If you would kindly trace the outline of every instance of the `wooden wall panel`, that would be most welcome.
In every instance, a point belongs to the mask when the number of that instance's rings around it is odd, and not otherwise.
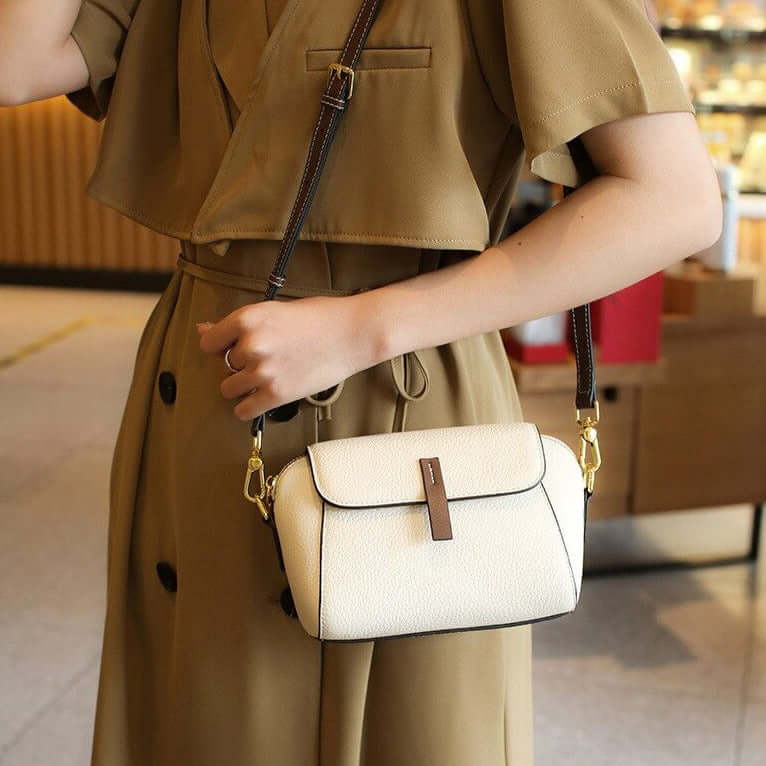
[[[179,246],[177,240],[159,235],[135,223],[86,195],[85,187],[96,160],[102,125],[82,115],[63,96],[14,108],[0,108],[0,263],[29,266],[144,271],[173,271]]]

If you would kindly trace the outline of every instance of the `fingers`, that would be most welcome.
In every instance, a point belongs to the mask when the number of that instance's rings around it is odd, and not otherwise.
[[[236,417],[241,420],[249,420],[261,414],[282,404],[285,400],[280,398],[273,393],[269,387],[256,390],[250,394],[236,405],[233,410]]]
[[[251,362],[258,359],[260,355],[256,345],[256,340],[252,332],[243,327],[244,321],[242,317],[230,319],[230,315],[218,323],[202,322],[196,324],[200,337],[200,349],[204,352],[212,354],[218,354],[223,357],[229,349],[228,360],[231,367],[242,370]],[[211,333],[216,333],[212,340],[210,338]]]
[[[220,384],[220,391],[225,399],[233,400],[239,397],[244,397],[234,408],[234,413],[239,419],[246,420],[251,419],[264,412],[275,407],[284,402],[283,395],[278,389],[272,377],[252,365],[239,372],[227,375]]]
[[[248,305],[236,310],[217,322],[201,322],[196,324],[200,337],[200,349],[205,353],[224,355],[230,347],[229,360],[232,367],[239,368],[237,372],[230,372],[224,367],[227,374],[220,383],[221,394],[228,400],[244,397],[234,408],[234,415],[245,422],[286,401],[269,370],[268,355],[257,350],[252,331],[252,306]]]
[[[249,329],[252,323],[249,318],[251,314],[252,303],[235,310],[219,321],[214,323],[206,322],[197,325],[200,335],[200,349],[207,353],[216,353],[223,352],[237,341],[239,337]],[[234,351],[229,357],[234,365]],[[235,366],[242,366],[240,363]]]
[[[245,357],[245,353],[240,350],[245,346],[240,339],[233,346],[225,348],[223,354],[225,363],[226,357],[226,353],[228,353],[228,360],[229,364],[225,366],[231,375],[240,371],[244,371],[247,366],[256,357],[252,352]],[[229,365],[234,368],[233,371],[229,369]]]
[[[268,361],[255,357],[241,363],[234,359],[238,344],[233,347],[229,357],[233,366],[244,367],[239,372],[227,374],[220,383],[220,391],[224,398],[230,400],[245,397],[233,409],[235,416],[243,420],[251,419],[264,412],[275,407],[284,402],[284,392],[280,391],[274,376],[270,373]]]
[[[251,368],[246,368],[239,372],[229,374],[221,381],[220,390],[225,399],[233,399],[247,394],[259,387],[263,387],[267,382],[263,377],[258,375],[256,371]]]

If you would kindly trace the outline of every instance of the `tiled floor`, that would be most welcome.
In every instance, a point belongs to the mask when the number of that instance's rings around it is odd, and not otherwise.
[[[141,329],[158,296],[42,288],[1,287],[0,291],[0,422],[4,423],[0,445],[0,766],[88,766],[104,604],[108,467]],[[766,766],[766,596],[756,596],[754,567],[744,565],[586,579],[580,607],[573,615],[534,627],[537,765],[542,766]],[[37,346],[31,344],[63,326],[68,331]]]

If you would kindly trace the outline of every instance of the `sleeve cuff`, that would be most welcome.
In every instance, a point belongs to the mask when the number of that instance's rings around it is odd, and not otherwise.
[[[89,72],[88,84],[84,88],[65,94],[69,101],[82,112],[97,121],[103,120],[107,112],[120,51],[130,22],[129,18],[121,19],[94,0],[84,0],[81,6],[71,34],[82,53]]]
[[[676,77],[664,80],[632,80],[610,88],[602,89],[541,117],[525,127],[528,134],[525,138],[527,170],[549,181],[576,188],[590,178],[590,170],[570,152],[567,142],[571,141],[592,127],[628,116],[673,111],[684,111],[697,114],[683,83]]]

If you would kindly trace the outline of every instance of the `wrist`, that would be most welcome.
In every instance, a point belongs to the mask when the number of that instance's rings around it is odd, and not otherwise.
[[[391,331],[392,323],[387,319],[383,304],[382,289],[374,288],[348,297],[352,308],[350,313],[351,323],[351,341],[359,351],[360,369],[365,369],[387,360],[396,354]]]

